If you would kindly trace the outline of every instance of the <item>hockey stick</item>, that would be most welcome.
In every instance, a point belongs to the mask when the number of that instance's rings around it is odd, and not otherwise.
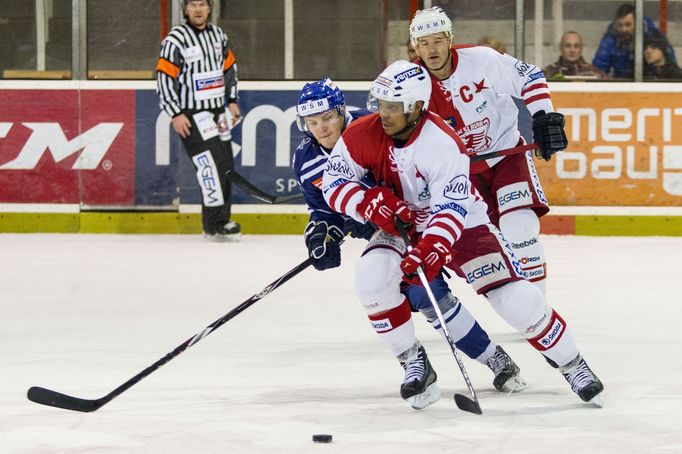
[[[255,186],[245,178],[239,174],[233,169],[226,171],[226,177],[232,182],[238,186],[248,194],[255,198],[270,204],[281,204],[301,199],[303,198],[303,194],[298,194],[286,196],[277,196],[269,194]]]
[[[474,389],[464,365],[459,355],[456,345],[448,328],[446,322],[435,297],[431,289],[425,274],[421,266],[416,269],[422,285],[425,289],[439,321],[443,332],[454,356],[470,393],[471,399],[459,393],[454,393],[454,399],[459,409],[481,415],[482,411]],[[396,226],[409,252],[413,249],[407,234],[405,226],[401,220],[396,218]]]
[[[487,153],[482,155],[477,155],[470,158],[470,162],[477,162],[500,157],[507,156],[532,150],[539,148],[539,145],[535,143],[529,143],[531,144],[526,144],[507,149],[496,151],[491,153]]]
[[[234,317],[258,301],[262,299],[283,284],[304,270],[311,265],[311,259],[306,259],[259,292],[248,299],[211,324],[202,331],[188,339],[165,356],[106,395],[98,399],[84,399],[67,395],[40,387],[31,387],[27,394],[28,399],[39,404],[75,411],[86,412],[94,412],[127,390],[190,347],[197,343],[209,334]]]

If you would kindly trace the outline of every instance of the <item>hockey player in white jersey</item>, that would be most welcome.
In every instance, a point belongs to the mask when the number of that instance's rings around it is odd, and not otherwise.
[[[322,189],[325,200],[333,210],[362,222],[370,221],[382,229],[372,241],[389,247],[368,249],[358,261],[356,273],[356,292],[378,334],[392,352],[418,376],[419,390],[427,394],[436,379],[430,376],[425,351],[416,337],[407,301],[399,291],[402,279],[414,282],[416,269],[422,266],[429,282],[439,276],[443,267],[448,266],[488,300],[495,311],[508,323],[523,334],[530,344],[558,367],[572,389],[584,401],[597,404],[603,385],[590,369],[580,354],[565,320],[547,303],[541,291],[525,279],[525,274],[505,239],[488,218],[486,204],[469,181],[469,159],[463,142],[442,118],[428,110],[432,86],[425,68],[405,61],[399,61],[387,67],[371,85],[370,102],[379,112],[354,121],[344,132],[330,155],[323,176]],[[409,254],[397,234],[395,218],[414,226],[414,247]],[[378,185],[369,189],[360,182],[370,172]]]
[[[563,129],[564,119],[562,114],[554,112],[547,83],[541,70],[535,66],[484,46],[462,45],[453,46],[452,24],[447,15],[437,6],[417,12],[410,24],[410,37],[420,58],[417,62],[428,69],[432,85],[432,91],[429,108],[447,121],[462,139],[470,155],[483,155],[524,145],[518,129],[518,110],[512,97],[521,98],[533,116],[533,141],[538,144],[537,156],[547,160],[555,153],[566,148],[567,142]],[[546,293],[547,270],[544,250],[539,240],[540,223],[538,219],[550,210],[533,162],[532,153],[528,152],[476,162],[471,164],[471,180],[488,205],[488,213],[493,224],[498,226],[514,250],[530,280]]]
[[[338,267],[342,261],[340,243],[345,235],[371,240],[376,228],[367,223],[360,222],[331,210],[324,199],[321,191],[322,175],[330,152],[347,126],[353,121],[370,113],[363,109],[347,111],[343,92],[329,78],[306,84],[299,93],[297,109],[297,125],[306,136],[295,151],[292,167],[297,181],[304,195],[311,216],[303,234],[313,266],[320,271]],[[526,386],[518,367],[502,347],[493,342],[472,315],[451,292],[445,280],[439,275],[430,285],[458,349],[471,358],[491,369],[494,375],[493,386],[501,392],[518,392]],[[423,286],[404,284],[400,290],[409,302],[411,310],[421,312],[436,330],[442,333],[438,319]],[[428,396],[414,397],[412,371],[406,369],[406,379],[400,393],[416,410],[436,401],[439,395],[436,390]],[[370,187],[376,184],[368,177],[363,183]],[[372,248],[386,246],[373,241]]]

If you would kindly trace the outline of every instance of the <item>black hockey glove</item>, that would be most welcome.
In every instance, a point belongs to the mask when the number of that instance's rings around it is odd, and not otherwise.
[[[372,236],[377,230],[376,226],[375,226],[369,222],[363,224],[351,218],[347,218],[344,223],[344,227],[343,230],[353,238],[364,239],[369,241]]]
[[[341,261],[340,248],[340,243],[344,236],[343,231],[336,226],[332,225],[328,225],[326,221],[310,221],[306,227],[304,234],[305,241],[312,264],[318,270],[324,270],[340,266]]]
[[[539,149],[536,149],[535,153],[537,157],[549,161],[554,153],[565,149],[568,144],[566,135],[564,129],[565,120],[563,114],[555,112],[545,113],[545,111],[539,111],[533,115],[533,123],[532,127],[534,142],[539,145]]]

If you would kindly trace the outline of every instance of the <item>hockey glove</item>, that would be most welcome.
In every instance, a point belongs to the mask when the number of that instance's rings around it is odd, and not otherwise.
[[[368,222],[364,224],[355,220],[351,218],[347,218],[344,223],[344,227],[343,230],[353,238],[364,239],[369,241],[377,229],[373,224]]]
[[[443,266],[451,262],[453,258],[451,248],[443,238],[435,235],[427,235],[421,239],[418,243],[401,262],[401,269],[405,275],[402,280],[411,284],[422,285],[416,270],[421,266],[429,282],[438,276]]]
[[[567,147],[568,143],[564,128],[565,120],[563,114],[555,112],[545,113],[545,111],[539,111],[533,115],[533,123],[532,127],[534,140],[540,147],[535,151],[536,157],[549,161],[554,153],[563,150]]]
[[[400,235],[395,225],[395,216],[406,224],[412,224],[415,219],[415,214],[409,208],[405,201],[396,197],[388,187],[382,186],[376,186],[365,191],[363,200],[357,205],[357,210],[364,218],[378,226],[382,230],[395,236]]]
[[[304,234],[305,241],[312,264],[316,269],[320,271],[340,266],[341,261],[340,248],[340,243],[344,236],[343,231],[334,225],[329,225],[324,221],[310,221],[306,227]]]

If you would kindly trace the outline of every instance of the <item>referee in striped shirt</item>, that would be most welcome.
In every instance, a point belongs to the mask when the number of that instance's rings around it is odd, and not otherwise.
[[[213,241],[237,241],[240,235],[240,225],[231,220],[231,185],[224,174],[234,166],[231,142],[230,128],[240,119],[240,110],[237,100],[237,67],[234,56],[228,45],[227,36],[223,30],[209,22],[212,10],[212,0],[182,0],[182,6],[186,23],[173,28],[161,44],[160,57],[156,68],[157,86],[161,108],[172,117],[172,126],[179,135],[196,170],[196,177],[202,192],[202,221],[204,237]]]

